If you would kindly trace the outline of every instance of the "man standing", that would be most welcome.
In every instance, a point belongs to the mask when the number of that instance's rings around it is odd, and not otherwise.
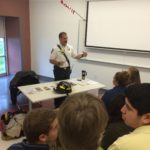
[[[145,83],[141,84],[134,84],[128,87],[127,88],[125,91],[126,101],[125,99],[125,104],[121,110],[122,114],[122,117],[125,123],[129,126],[135,129],[133,132],[120,138],[113,143],[108,149],[109,150],[148,150],[150,147],[150,83]]]
[[[64,80],[69,79],[70,78],[71,70],[71,57],[75,59],[80,59],[87,56],[87,53],[85,52],[79,53],[81,54],[76,54],[73,49],[68,43],[67,45],[68,39],[67,34],[66,32],[63,32],[59,33],[59,42],[60,42],[56,47],[52,49],[50,59],[50,63],[54,65],[54,75],[55,81]],[[55,107],[59,107],[59,106],[62,102],[64,98],[58,98],[60,99],[55,99]]]
[[[82,57],[86,57],[87,55],[87,53],[85,52],[79,54],[75,54],[73,48],[68,43],[67,45],[68,40],[67,33],[63,32],[62,32],[60,33],[59,34],[59,39],[60,43],[54,48],[52,49],[50,59],[50,64],[51,62],[54,66],[54,75],[55,81],[61,80],[68,79],[70,78],[71,68],[70,56],[71,57],[77,59],[81,59]]]

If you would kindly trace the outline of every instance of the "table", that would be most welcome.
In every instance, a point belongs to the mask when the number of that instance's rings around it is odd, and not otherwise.
[[[52,81],[54,82],[49,82],[37,84],[24,86],[19,86],[18,89],[28,98],[29,102],[29,112],[32,108],[32,103],[42,102],[43,101],[50,100],[52,99],[66,96],[66,94],[59,94],[54,91],[53,88],[55,88],[58,82],[61,82],[59,81]],[[75,78],[72,79],[66,80],[64,80],[70,82],[72,85],[72,91],[69,95],[80,93],[96,89],[104,88],[105,86],[102,84],[98,82],[88,79],[83,80]]]

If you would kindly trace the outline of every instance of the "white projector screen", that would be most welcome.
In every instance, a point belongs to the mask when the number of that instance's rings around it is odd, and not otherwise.
[[[89,1],[87,5],[87,14],[86,31],[85,46],[90,47],[98,47],[114,49],[128,50],[139,51],[149,51],[150,53],[150,1],[148,0],[101,0],[99,1]]]

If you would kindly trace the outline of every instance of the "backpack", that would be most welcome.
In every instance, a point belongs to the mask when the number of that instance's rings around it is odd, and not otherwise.
[[[27,113],[21,110],[18,111],[14,112],[8,112],[4,113],[1,117],[1,122],[2,138],[4,140],[8,140],[21,137],[22,135],[23,137],[23,124],[26,114]]]
[[[13,78],[10,82],[10,83],[9,87],[11,100],[13,104],[16,104],[17,100],[17,96],[21,93],[18,88],[18,86],[22,86],[27,85],[35,84],[39,83],[39,79],[37,74],[33,71],[20,71],[18,72],[17,72]]]

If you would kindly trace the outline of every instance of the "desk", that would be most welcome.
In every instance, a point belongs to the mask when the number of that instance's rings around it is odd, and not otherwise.
[[[67,95],[65,94],[59,94],[54,92],[53,87],[54,89],[59,81],[54,81],[52,82],[42,83],[38,84],[23,86],[19,86],[18,88],[29,100],[29,110],[33,109],[32,108],[32,103],[42,102],[43,101],[50,100],[52,99],[62,97]],[[68,79],[70,80],[65,80],[72,83],[72,93],[68,94],[70,95],[85,92],[90,90],[99,89],[105,87],[103,84],[93,81],[89,79],[84,80],[80,80],[80,81],[76,79]]]

